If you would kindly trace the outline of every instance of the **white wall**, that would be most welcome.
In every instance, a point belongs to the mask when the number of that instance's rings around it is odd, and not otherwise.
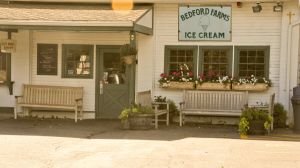
[[[158,82],[160,74],[164,69],[164,45],[201,45],[205,46],[210,45],[214,46],[235,45],[250,45],[255,46],[266,45],[270,46],[270,72],[269,76],[273,83],[273,85],[267,92],[259,93],[250,93],[249,103],[254,104],[257,102],[268,102],[269,96],[272,92],[276,92],[276,101],[278,101],[279,89],[280,60],[281,38],[281,31],[282,15],[286,16],[286,11],[279,13],[272,12],[274,4],[266,3],[262,4],[263,10],[259,13],[253,13],[252,10],[253,3],[243,3],[243,8],[237,8],[234,2],[232,5],[232,41],[228,42],[203,42],[199,41],[191,42],[178,41],[178,4],[156,4],[154,14],[155,18],[154,22],[155,48],[156,48],[154,56],[154,75],[153,79],[155,94],[165,96],[178,102],[181,101],[181,91],[172,91],[165,89],[161,89]]]
[[[17,33],[13,33],[12,35],[12,39],[16,40],[16,52],[11,53],[11,69],[12,67],[11,76],[11,80],[15,82],[13,86],[13,95],[10,95],[9,92],[8,87],[5,85],[1,85],[0,88],[0,107],[14,107],[15,101],[14,95],[21,95],[22,88],[22,84],[24,83],[28,83],[29,81],[29,31],[21,30]],[[7,39],[7,33],[5,32],[1,32],[0,34],[0,38],[3,39]]]
[[[62,48],[62,44],[80,44],[103,45],[121,45],[129,42],[129,32],[104,32],[100,33],[90,32],[73,32],[51,31],[34,31],[33,36],[33,48],[32,71],[32,84],[58,85],[67,86],[84,86],[84,111],[95,111],[95,90],[96,60],[96,47],[94,47],[94,75],[93,79],[87,79],[65,78],[61,77]],[[59,45],[58,50],[58,75],[56,76],[37,75],[37,43],[51,43]]]

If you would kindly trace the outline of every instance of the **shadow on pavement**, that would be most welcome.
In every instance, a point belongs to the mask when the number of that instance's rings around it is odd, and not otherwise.
[[[188,125],[183,127],[179,127],[178,124],[173,124],[168,127],[162,124],[160,125],[158,130],[122,130],[121,125],[119,120],[84,120],[77,123],[70,119],[49,119],[27,118],[22,118],[15,120],[9,116],[3,117],[0,117],[0,135],[14,135],[37,136],[69,137],[72,138],[95,139],[116,139],[149,140],[153,140],[170,141],[188,138],[216,138],[237,139],[241,139],[237,131],[237,126],[215,125]],[[284,129],[275,130],[272,134],[264,136],[249,136],[248,140],[260,140],[283,141],[300,141],[300,134],[293,134],[292,130]]]

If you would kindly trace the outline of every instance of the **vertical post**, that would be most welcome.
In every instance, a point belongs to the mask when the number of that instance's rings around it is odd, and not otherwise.
[[[136,61],[134,61],[133,64],[129,65],[130,67],[130,72],[129,89],[129,103],[134,103],[135,101],[135,83],[136,79],[135,81],[136,65]],[[130,46],[136,48],[136,32],[134,31],[130,31]]]

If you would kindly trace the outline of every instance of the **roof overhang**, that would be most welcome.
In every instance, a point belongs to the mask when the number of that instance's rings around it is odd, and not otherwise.
[[[11,29],[43,30],[57,30],[80,31],[134,31],[149,35],[153,34],[153,10],[152,6],[141,7],[127,11],[115,11],[105,6],[97,6],[85,5],[81,6],[75,5],[58,5],[24,4],[0,4],[0,29],[4,30]]]

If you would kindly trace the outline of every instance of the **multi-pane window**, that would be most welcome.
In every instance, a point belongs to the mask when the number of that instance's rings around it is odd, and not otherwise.
[[[254,75],[258,77],[267,77],[268,75],[268,59],[269,51],[268,47],[237,47],[237,76],[249,76]]]
[[[166,47],[166,57],[167,55],[166,62],[166,66],[165,64],[166,71],[167,73],[171,73],[175,71],[179,71],[180,70],[180,66],[185,65],[187,65],[190,71],[194,72],[196,69],[196,61],[197,51],[197,47],[182,46],[178,46],[176,47],[172,46],[170,47]]]
[[[229,49],[201,49],[203,58],[200,62],[203,68],[201,69],[203,69],[202,73],[206,74],[210,72],[221,75],[228,75],[229,73],[229,69],[230,65],[229,60]]]
[[[62,61],[63,69],[62,76],[68,78],[92,78],[93,76],[93,49],[93,45],[63,45],[63,63]]]
[[[3,53],[0,53],[0,81],[5,82],[3,81],[7,81],[7,55]]]

